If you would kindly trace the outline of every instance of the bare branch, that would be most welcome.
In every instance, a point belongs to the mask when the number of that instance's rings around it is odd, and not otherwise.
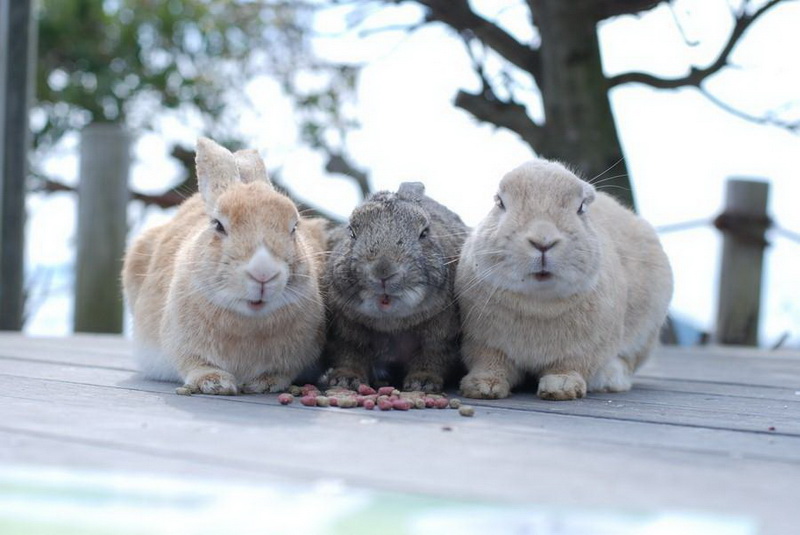
[[[344,175],[354,180],[358,186],[362,195],[362,199],[367,197],[371,192],[368,173],[358,168],[341,153],[327,149],[328,157],[328,161],[324,169],[330,173],[335,173]]]
[[[475,37],[494,50],[511,63],[527,72],[531,73],[535,79],[539,79],[541,71],[541,62],[538,50],[522,44],[500,27],[472,11],[467,0],[413,0],[429,9],[429,19],[442,22],[460,32],[471,31]]]
[[[617,16],[626,15],[634,15],[652,9],[662,3],[670,1],[668,0],[593,0],[595,3],[595,13],[598,21]]]
[[[462,90],[456,95],[454,105],[468,112],[481,121],[488,122],[497,126],[506,128],[516,133],[531,147],[541,147],[545,138],[542,127],[537,124],[528,116],[524,106],[518,103],[499,100],[487,87],[484,92],[479,94],[470,93]]]
[[[711,102],[725,111],[734,115],[744,120],[761,125],[774,126],[787,130],[796,134],[800,133],[800,120],[796,121],[783,121],[775,118],[768,115],[764,116],[757,116],[749,114],[732,106],[724,102],[703,88],[699,88],[700,92]]]
[[[728,40],[715,61],[703,68],[692,67],[688,75],[678,78],[669,79],[642,72],[631,72],[619,74],[608,79],[608,87],[612,88],[625,83],[639,83],[662,89],[671,89],[688,86],[699,87],[705,79],[721,70],[728,65],[728,59],[731,53],[749,27],[765,13],[770,9],[785,0],[771,0],[752,13],[746,13],[746,7],[749,2],[745,2],[745,6],[736,17],[734,27]]]

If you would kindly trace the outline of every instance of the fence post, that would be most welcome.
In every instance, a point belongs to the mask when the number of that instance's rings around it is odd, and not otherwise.
[[[36,65],[36,22],[30,0],[0,0],[0,330],[21,330],[23,322],[24,296],[24,239],[25,217],[25,185],[28,172],[30,137],[28,118]]]
[[[771,223],[766,211],[769,188],[768,182],[742,179],[732,179],[727,182],[724,212],[715,219],[715,226],[723,233],[723,247],[721,264],[715,342],[722,344],[756,346],[758,341],[763,255],[766,245],[765,233]]]
[[[123,309],[120,284],[120,275],[127,231],[127,207],[129,196],[128,184],[131,137],[120,123],[95,123],[85,127],[81,135],[80,152],[80,181],[78,187],[78,245],[77,250],[74,319],[74,331],[82,332],[118,333],[122,331],[123,319]]]

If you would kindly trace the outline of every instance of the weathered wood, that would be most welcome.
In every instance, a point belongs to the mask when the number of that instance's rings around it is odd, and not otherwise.
[[[36,32],[30,0],[0,0],[0,304],[0,330],[21,330],[23,322],[24,296],[24,261],[25,186],[28,169],[28,156],[30,141],[28,118],[35,67]]]
[[[115,333],[122,332],[123,320],[123,309],[120,279],[127,229],[127,204],[129,199],[128,180],[130,161],[130,136],[120,123],[95,123],[85,128],[81,136],[78,220],[78,249],[77,253],[74,322],[74,331]]]
[[[174,395],[175,384],[148,381],[135,374],[128,341],[112,336],[84,335],[63,339],[34,339],[5,332],[0,339],[0,461],[119,472],[217,478],[221,481],[284,482],[310,486],[321,479],[333,479],[351,486],[479,500],[614,510],[662,512],[678,509],[756,518],[764,535],[790,533],[796,526],[796,487],[800,474],[800,353],[768,352],[740,348],[660,349],[630,393],[596,394],[575,402],[544,402],[527,391],[504,400],[469,402],[476,406],[475,418],[461,418],[453,409],[389,412],[280,406],[273,394],[227,397]]]
[[[758,340],[762,275],[763,252],[766,246],[765,233],[770,224],[766,212],[769,187],[768,183],[748,180],[729,180],[727,184],[724,213],[716,219],[715,224],[723,232],[723,246],[719,284],[716,333],[715,338],[717,343],[724,344],[757,346]]]

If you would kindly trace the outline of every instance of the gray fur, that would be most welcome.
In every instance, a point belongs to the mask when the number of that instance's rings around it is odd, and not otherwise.
[[[454,282],[458,257],[468,229],[457,215],[424,194],[424,184],[402,183],[397,194],[383,191],[373,194],[352,212],[348,226],[337,228],[331,234],[331,254],[322,280],[328,306],[328,339],[325,353],[332,366],[325,378],[329,384],[353,388],[360,384],[377,384],[386,378],[383,372],[397,364],[405,373],[403,388],[409,390],[438,391],[442,389],[446,373],[457,362],[460,320],[454,297]]]

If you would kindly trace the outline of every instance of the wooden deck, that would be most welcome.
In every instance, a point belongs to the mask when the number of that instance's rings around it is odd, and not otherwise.
[[[78,336],[65,339],[38,339],[0,333],[0,370],[4,386],[0,392],[0,467],[56,468],[89,473],[153,474],[182,480],[282,486],[327,481],[349,488],[497,504],[576,511],[624,511],[631,514],[677,511],[752,521],[757,529],[735,533],[800,534],[800,353],[721,349],[662,349],[641,372],[632,391],[624,394],[596,395],[575,402],[544,402],[525,392],[500,401],[469,401],[477,408],[474,418],[461,417],[455,410],[374,411],[278,405],[275,394],[223,397],[174,395],[175,385],[142,380],[134,371],[129,342],[118,337]]]

